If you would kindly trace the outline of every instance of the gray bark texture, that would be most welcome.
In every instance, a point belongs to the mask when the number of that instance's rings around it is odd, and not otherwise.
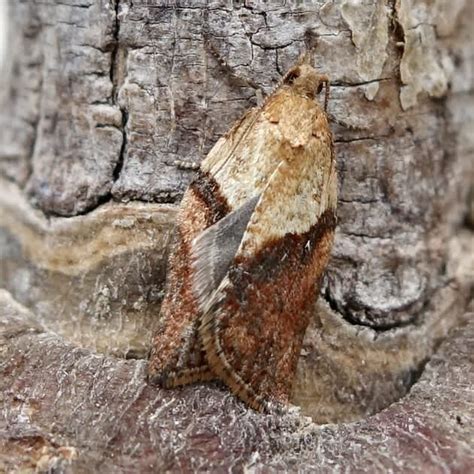
[[[0,75],[0,285],[0,424],[0,472],[130,472],[187,471],[416,472],[467,472],[474,464],[474,330],[472,304],[474,277],[474,28],[474,3],[467,0],[289,0],[283,1],[180,0],[26,0],[8,2],[7,48]],[[168,391],[145,384],[145,358],[162,299],[168,249],[178,203],[197,166],[215,142],[263,94],[268,94],[302,51],[312,49],[317,68],[331,78],[330,117],[339,172],[338,227],[332,257],[302,351],[293,394],[295,409],[261,415],[244,406],[221,385],[205,383]]]

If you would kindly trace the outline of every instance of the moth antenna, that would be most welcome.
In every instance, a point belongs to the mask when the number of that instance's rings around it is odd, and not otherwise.
[[[300,54],[296,62],[296,65],[299,65],[306,64],[310,66],[314,67],[314,60],[313,53],[312,49],[306,49],[304,52],[300,53]]]
[[[318,41],[318,35],[314,32],[310,30],[306,30],[304,37],[306,51],[299,56],[306,58],[306,63],[315,68],[314,57]],[[327,76],[323,76],[322,81],[325,85],[325,90],[324,109],[326,113],[327,107],[328,105],[330,88],[329,79]]]
[[[224,57],[220,53],[216,47],[209,38],[207,35],[204,43],[208,50],[217,62],[223,71],[228,74],[229,78],[233,80],[235,84],[246,86],[251,88],[256,91],[255,95],[257,100],[257,104],[259,108],[263,103],[263,95],[261,91],[261,87],[254,81],[252,79],[241,76],[230,66]]]
[[[326,113],[329,99],[330,87],[329,80],[326,79],[325,82],[325,92],[324,109]]]
[[[265,101],[265,98],[261,89],[257,89],[256,92],[257,105],[260,109]]]

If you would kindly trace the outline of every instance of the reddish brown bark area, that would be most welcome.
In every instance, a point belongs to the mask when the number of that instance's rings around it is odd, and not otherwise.
[[[54,335],[33,326],[31,315],[2,291],[0,309],[0,348],[2,356],[0,363],[0,468],[34,466],[42,458],[41,465],[59,468],[59,472],[155,472],[159,470],[187,471],[204,470],[241,472],[245,468],[269,468],[294,471],[329,472],[339,469],[372,471],[389,469],[406,472],[467,472],[474,463],[474,395],[472,391],[474,355],[474,319],[468,314],[468,323],[452,332],[426,367],[420,379],[405,398],[366,420],[347,424],[318,426],[295,412],[262,414],[256,413],[219,386],[209,383],[173,390],[160,390],[145,384],[145,362],[104,357],[66,343]]]

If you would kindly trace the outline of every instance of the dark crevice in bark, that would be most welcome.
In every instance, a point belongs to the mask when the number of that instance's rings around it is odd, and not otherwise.
[[[353,303],[342,305],[334,298],[332,296],[328,286],[324,291],[323,297],[333,311],[348,323],[352,325],[370,329],[374,331],[375,334],[381,334],[390,330],[399,329],[412,325],[417,321],[419,314],[426,310],[427,301],[423,304],[423,308],[415,313],[410,318],[406,320],[382,323],[375,323],[365,322],[353,316],[352,310],[356,309]],[[397,310],[392,313],[406,312],[412,306],[419,304],[419,300],[415,302],[409,303],[406,307],[402,307]],[[368,310],[368,319],[374,316]]]
[[[385,82],[393,80],[393,78],[391,77],[383,77],[379,78],[365,81],[355,82],[335,81],[331,82],[331,86],[334,87],[356,87],[360,86],[369,85],[375,83]]]
[[[120,39],[120,23],[119,14],[120,4],[120,0],[116,0],[114,5],[115,11],[115,16],[112,35],[113,35],[113,47],[111,55],[110,78],[113,87],[112,92],[112,101],[115,105],[117,98],[120,86],[119,81],[120,77],[121,69],[119,62],[121,58],[121,52],[124,48],[121,48]]]
[[[389,0],[388,5],[390,12],[389,16],[391,29],[390,33],[390,39],[398,50],[398,56],[397,61],[399,65],[405,48],[405,34],[402,26],[398,18],[397,5],[397,0]],[[401,77],[401,72],[400,67],[395,68],[396,76],[396,80],[400,88],[404,85]]]
[[[470,189],[467,197],[466,210],[464,214],[463,222],[462,223],[462,227],[472,231],[474,231],[474,182]]]
[[[115,167],[113,171],[113,182],[115,183],[119,178],[123,167],[125,155],[127,147],[127,132],[128,112],[123,107],[122,112],[122,143],[120,151],[118,160]]]
[[[56,0],[55,4],[64,6],[69,7],[77,8],[86,10],[91,8],[93,4],[94,3],[86,4],[73,4],[66,2],[61,2]]]
[[[115,20],[113,33],[114,43],[114,48],[111,57],[111,62],[110,77],[112,84],[112,93],[111,97],[112,103],[120,108],[122,116],[122,122],[121,126],[122,136],[122,143],[117,161],[112,174],[114,184],[119,178],[123,166],[127,145],[127,132],[128,112],[125,107],[120,105],[118,96],[126,74],[127,49],[120,43],[120,20],[119,16],[120,10],[120,0],[116,0],[114,5],[115,9]],[[108,199],[112,199],[112,193],[109,193]]]
[[[390,135],[366,136],[359,137],[353,138],[346,138],[348,139],[343,138],[339,138],[334,140],[335,145],[336,144],[343,143],[349,143],[361,141],[374,140],[380,140],[392,137],[393,136],[391,133]]]
[[[277,50],[286,48],[294,43],[296,41],[293,41],[286,43],[274,46],[270,46],[258,43],[253,40],[252,36],[249,38],[253,46],[255,46],[265,51],[275,51]]]
[[[376,318],[381,316],[367,310],[367,317],[368,321],[362,321],[358,318],[354,317],[352,310],[364,310],[364,308],[357,308],[357,304],[353,302],[343,304],[331,295],[330,286],[326,286],[324,293],[320,295],[328,304],[334,312],[351,325],[370,329],[374,331],[375,340],[380,335],[392,330],[405,328],[411,326],[415,326],[422,322],[423,315],[429,311],[435,294],[440,291],[453,284],[453,280],[445,278],[442,283],[431,289],[427,289],[421,297],[416,301],[408,303],[391,312],[391,314],[399,314],[412,312],[409,318],[397,321],[380,323],[378,322],[371,322],[375,316]]]

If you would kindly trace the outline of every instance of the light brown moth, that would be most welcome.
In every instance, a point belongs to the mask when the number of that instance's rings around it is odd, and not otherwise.
[[[170,256],[165,298],[162,304],[158,327],[154,335],[148,370],[149,379],[165,387],[173,387],[197,381],[220,379],[241,399],[255,409],[261,410],[271,402],[288,403],[304,335],[319,291],[320,282],[330,254],[336,222],[337,179],[331,132],[325,110],[329,87],[328,78],[313,69],[306,54],[287,72],[279,86],[260,107],[251,109],[217,142],[201,165],[197,177],[185,193],[178,213],[174,245]],[[325,106],[321,107],[315,98],[325,87]]]

